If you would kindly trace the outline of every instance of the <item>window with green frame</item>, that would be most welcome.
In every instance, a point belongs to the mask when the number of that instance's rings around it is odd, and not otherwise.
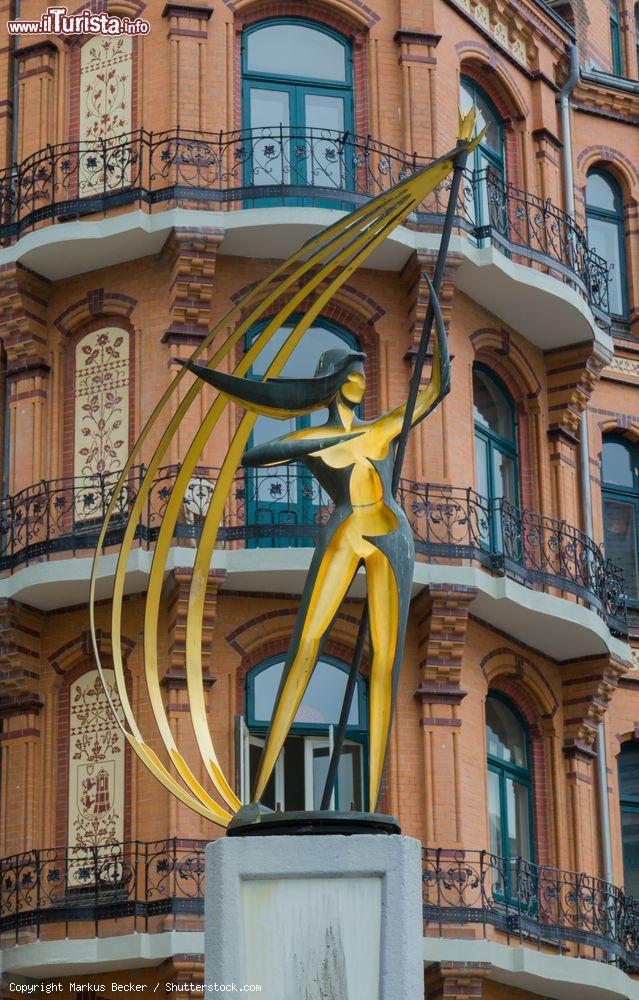
[[[496,890],[501,894],[513,895],[517,892],[513,879],[517,858],[534,861],[534,834],[532,800],[533,792],[529,730],[520,714],[512,703],[499,692],[489,692],[486,703],[486,727],[490,848],[492,854],[504,859],[503,867],[495,866],[500,873]]]
[[[611,55],[612,73],[621,77],[624,71],[623,62],[620,20],[619,0],[609,0],[609,15],[611,46]]]
[[[349,671],[347,664],[323,654],[317,664],[262,800],[269,807],[290,810],[319,809],[327,772],[334,731],[337,727]],[[256,775],[284,665],[284,656],[269,658],[248,673],[245,681],[246,713],[243,753],[245,779],[243,783],[242,796],[245,802]],[[348,720],[344,750],[340,761],[332,807],[348,811],[353,804],[357,810],[367,809],[366,775],[368,726],[367,688],[365,679],[360,675]]]
[[[475,134],[487,129],[481,142],[471,153],[468,163],[468,169],[473,172],[473,195],[471,206],[473,213],[472,223],[478,227],[494,225],[498,230],[503,229],[502,220],[495,217],[495,211],[499,211],[499,200],[489,198],[486,179],[490,174],[502,183],[505,179],[505,159],[502,121],[493,103],[481,88],[470,77],[462,76],[460,83],[460,99],[461,109],[464,114],[474,107],[476,117]]]
[[[604,436],[601,460],[602,495],[605,556],[622,569],[626,594],[630,600],[636,602],[639,598],[639,568],[637,542],[639,526],[639,470],[637,449],[631,442],[619,435],[613,434]]]
[[[492,534],[484,541],[501,548],[498,501],[503,499],[514,506],[518,506],[519,482],[516,417],[513,401],[500,380],[487,367],[476,363],[473,367],[473,388],[476,484],[477,492],[486,500],[489,511],[487,530]]]
[[[586,212],[588,245],[604,258],[611,267],[609,290],[610,314],[624,319],[628,319],[627,272],[625,241],[624,206],[621,188],[616,179],[606,170],[598,167],[589,171],[586,184]]]
[[[249,186],[272,185],[313,186],[344,190],[352,174],[345,150],[338,140],[353,129],[353,81],[351,45],[342,35],[314,22],[293,18],[278,18],[257,23],[244,31],[242,38],[242,129],[251,130],[245,139],[244,183]]]
[[[269,547],[312,546],[315,542],[308,532],[299,532],[297,527],[322,524],[331,500],[303,464],[294,463],[289,465],[245,470],[246,508],[246,522],[249,527],[248,547]],[[321,317],[306,332],[283,369],[282,376],[307,378],[313,376],[320,357],[326,350],[337,348],[359,350],[358,342],[352,334],[334,322]],[[305,427],[318,425],[326,420],[327,411],[323,409],[300,417],[283,420],[262,416],[256,420],[249,447]],[[280,328],[260,354],[249,372],[249,377],[262,378],[300,315],[293,315],[290,323]],[[245,343],[246,350],[269,322],[265,320],[248,331]]]
[[[639,900],[639,743],[629,742],[623,744],[618,759],[618,770],[624,878],[624,891]]]

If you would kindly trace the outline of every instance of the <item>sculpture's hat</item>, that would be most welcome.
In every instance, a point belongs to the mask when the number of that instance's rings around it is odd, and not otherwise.
[[[193,373],[234,401],[255,412],[281,418],[303,414],[321,408],[337,395],[346,378],[351,372],[359,370],[366,357],[364,353],[337,348],[325,351],[320,358],[313,378],[277,378],[260,381],[230,375],[187,361],[178,359]]]

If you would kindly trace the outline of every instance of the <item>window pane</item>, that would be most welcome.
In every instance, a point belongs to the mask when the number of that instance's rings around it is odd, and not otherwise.
[[[500,785],[499,776],[496,772],[489,770],[488,775],[489,824],[490,826],[490,849],[493,854],[501,856],[503,851],[502,838],[502,824],[500,798]]]
[[[252,738],[249,748],[249,770],[250,776],[249,789],[253,789],[262,753],[262,744],[257,745]],[[274,810],[276,805],[275,800],[275,768],[268,782],[260,801],[267,807]]]
[[[280,23],[268,25],[247,35],[247,69],[252,72],[264,72],[288,77],[293,76],[341,82],[346,81],[346,53],[344,45],[326,33],[301,24]]]
[[[610,498],[604,497],[603,505],[604,509],[604,545],[606,557],[622,569],[626,593],[633,598],[639,596],[638,585],[637,540],[636,509],[634,504]]]
[[[493,499],[503,498],[513,505],[517,505],[515,471],[515,464],[511,458],[493,447]]]
[[[337,808],[348,812],[353,804],[355,810],[361,811],[363,807],[362,794],[362,747],[357,744],[345,744],[338,768],[338,795]]]
[[[280,143],[274,141],[270,134],[272,129],[281,126],[288,127],[290,120],[288,92],[254,88],[250,92],[250,127],[255,131],[250,141],[251,147],[251,167],[252,183],[256,185],[289,183],[290,177],[290,168],[286,159],[286,155]],[[260,130],[266,130],[263,135]]]
[[[586,203],[589,208],[598,208],[605,211],[619,213],[619,189],[615,182],[612,178],[600,173],[595,172],[589,174],[587,178],[586,189]]]
[[[639,900],[639,812],[621,810],[624,877],[624,891]]]
[[[528,767],[525,733],[520,722],[505,703],[495,697],[488,697],[486,705],[487,746],[489,755],[505,762],[524,768]]]
[[[633,744],[625,744],[622,749],[618,759],[618,768],[620,791],[620,796],[624,799],[635,799],[639,805],[639,745]]]
[[[474,418],[477,423],[511,441],[514,439],[512,410],[508,400],[493,380],[480,371],[474,371],[473,378]]]
[[[475,95],[476,107],[478,114],[475,130],[475,135],[484,128],[486,128],[486,133],[482,140],[482,145],[488,147],[501,158],[502,152],[501,131],[498,120],[492,108],[479,91],[475,91]]]
[[[305,334],[280,373],[286,377],[310,377],[314,375],[319,358],[324,351],[335,348],[348,349],[348,344],[336,333],[321,326],[312,326]],[[254,377],[262,378],[293,328],[290,324],[277,331],[263,348],[253,364],[251,371]]]
[[[290,811],[301,810],[305,809],[305,779],[304,756],[304,739],[300,737],[290,736],[286,740],[284,746],[284,799],[283,808]]]
[[[508,856],[512,858],[520,857],[526,860],[531,860],[530,826],[530,799],[528,787],[519,782],[506,777],[507,828]]]
[[[320,660],[314,671],[294,721],[298,723],[329,725],[338,723],[347,680],[347,673],[330,663]],[[283,661],[274,664],[256,674],[254,682],[254,717],[256,721],[269,723],[270,721],[283,668]],[[359,725],[359,708],[357,696],[354,696],[348,720],[349,725]]]
[[[330,756],[330,751],[328,746],[322,747],[315,746],[312,748],[313,776],[313,808],[319,810],[328,771]]]
[[[624,442],[613,440],[604,440],[602,459],[602,474],[604,483],[617,485],[632,489],[634,485],[634,449]]]
[[[307,181],[313,184],[340,188],[343,181],[343,159],[339,152],[336,133],[344,134],[344,98],[320,94],[306,94],[305,99],[306,128],[314,131],[313,142],[307,145],[306,154],[311,158],[307,165]]]
[[[623,283],[625,279],[625,263],[620,239],[621,235],[619,226],[615,221],[602,219],[589,215],[587,219],[587,234],[589,247],[606,260],[611,269],[609,288],[609,301],[611,314],[624,315],[623,292]]]

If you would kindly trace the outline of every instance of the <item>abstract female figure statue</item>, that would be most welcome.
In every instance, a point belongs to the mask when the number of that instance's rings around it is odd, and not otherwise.
[[[359,568],[364,565],[367,580],[371,647],[369,788],[370,808],[376,808],[402,655],[411,590],[414,559],[413,535],[408,519],[393,495],[394,448],[403,428],[406,403],[371,421],[360,421],[354,412],[365,394],[364,354],[334,348],[322,354],[313,379],[268,379],[263,382],[232,376],[186,361],[187,368],[232,400],[256,413],[282,419],[328,406],[328,416],[324,425],[301,429],[247,450],[241,462],[246,467],[273,466],[302,461],[335,503],[335,508],[318,541],[307,576],[254,789],[253,800],[259,802],[290,729],[334,618]],[[424,419],[450,390],[449,357],[441,312],[431,285],[431,299],[437,323],[430,383],[418,394],[412,416],[413,425]]]

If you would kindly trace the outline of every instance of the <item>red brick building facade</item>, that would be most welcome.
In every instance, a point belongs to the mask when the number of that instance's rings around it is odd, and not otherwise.
[[[639,671],[639,349],[638,345],[639,41],[635,8],[623,0],[415,0],[408,2],[221,0],[219,4],[92,0],[91,9],[151,22],[145,37],[3,36],[0,54],[0,363],[3,496],[0,553],[1,932],[7,981],[88,978],[96,983],[201,981],[203,846],[221,832],[169,797],[131,754],[109,712],[91,654],[87,605],[92,550],[120,467],[178,366],[241,295],[311,234],[455,144],[458,105],[474,105],[489,131],[467,170],[442,294],[452,359],[452,393],[411,439],[399,497],[414,528],[417,556],[405,654],[381,803],[423,845],[425,997],[639,996]],[[240,797],[247,790],[326,497],[297,468],[236,476],[209,577],[203,638],[207,716],[224,771]],[[367,352],[367,417],[405,400],[448,194],[441,189],[346,283],[306,336],[295,364],[310,376],[321,348],[343,343]],[[235,409],[205,448],[178,519],[162,600],[160,631],[162,688],[172,734],[199,776],[186,692],[184,628],[196,540],[219,467],[240,415]],[[309,694],[268,793],[283,809],[316,803],[338,698],[354,646],[363,593],[358,583],[334,623],[316,687]],[[159,748],[146,693],[143,657],[144,595],[156,532],[180,462],[212,398],[206,390],[170,446],[140,520],[126,584],[123,653],[130,698],[145,737]],[[110,592],[123,525],[158,438],[152,435],[142,450],[101,564],[97,633],[107,668],[111,657]],[[365,655],[338,804],[366,804],[367,662]],[[39,18],[43,2],[0,2],[0,17]]]

